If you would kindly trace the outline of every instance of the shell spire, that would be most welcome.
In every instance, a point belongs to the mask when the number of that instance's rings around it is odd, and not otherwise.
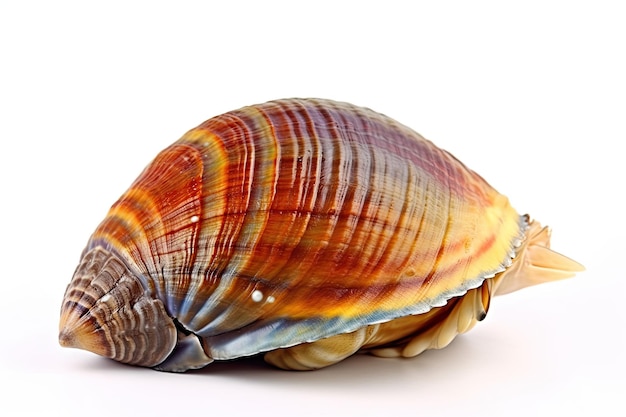
[[[83,257],[66,292],[61,312],[59,341],[62,346],[84,349],[126,363],[144,366],[154,366],[164,361],[176,345],[176,329],[160,301],[149,297],[139,281],[130,274],[129,270],[119,258],[110,252],[98,247],[86,253]]]

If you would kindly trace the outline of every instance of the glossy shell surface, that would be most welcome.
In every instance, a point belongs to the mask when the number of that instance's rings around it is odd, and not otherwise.
[[[327,100],[291,99],[250,106],[212,118],[186,134],[156,157],[112,208],[89,240],[84,256],[97,257],[99,248],[114,255],[122,276],[135,276],[141,286],[135,289],[173,321],[161,337],[166,339],[176,332],[196,335],[210,359],[231,359],[322,339],[407,316],[418,315],[443,305],[506,269],[525,235],[527,217],[518,215],[505,198],[459,161],[398,122],[367,109]],[[84,272],[75,274],[62,308],[62,330],[77,325],[100,296],[106,298],[107,290],[91,296],[76,282],[87,279]],[[83,270],[98,268],[83,260]]]

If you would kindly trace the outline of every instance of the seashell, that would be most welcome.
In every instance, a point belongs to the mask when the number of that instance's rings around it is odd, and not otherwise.
[[[90,238],[61,304],[60,345],[81,348],[124,363],[177,372],[203,367],[215,360],[229,360],[263,353],[268,362],[284,369],[315,369],[331,365],[359,351],[390,357],[412,357],[427,349],[442,348],[486,316],[492,296],[535,284],[571,276],[583,266],[549,249],[549,230],[514,210],[507,199],[459,161],[402,124],[371,110],[329,100],[291,99],[250,106],[212,118],[192,130],[157,156],[112,208]]]

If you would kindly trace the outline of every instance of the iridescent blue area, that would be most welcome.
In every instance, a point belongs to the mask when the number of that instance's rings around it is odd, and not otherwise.
[[[337,317],[330,319],[315,317],[303,320],[295,320],[284,318],[256,322],[235,331],[204,338],[205,346],[210,350],[209,355],[216,360],[225,360],[254,355],[260,353],[322,339],[335,335],[349,333],[368,325],[387,322],[396,318],[425,313],[435,307],[445,305],[450,298],[465,294],[468,290],[479,287],[486,279],[482,277],[477,279],[468,281],[456,290],[442,295],[435,299],[422,301],[415,305],[399,310],[376,310],[366,315],[354,317]]]

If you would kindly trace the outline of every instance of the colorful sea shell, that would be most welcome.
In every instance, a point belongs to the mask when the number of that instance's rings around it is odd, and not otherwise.
[[[215,360],[226,360],[264,353],[266,361],[285,369],[314,369],[333,364],[360,350],[383,356],[414,356],[428,348],[440,348],[484,318],[492,296],[541,282],[567,277],[582,269],[579,264],[549,249],[549,230],[512,209],[507,199],[459,161],[398,122],[370,110],[327,100],[288,99],[247,107],[212,118],[186,134],[156,157],[112,208],[91,237],[68,287],[62,304],[59,339],[62,346],[81,348],[126,363],[175,372],[199,368]]]

